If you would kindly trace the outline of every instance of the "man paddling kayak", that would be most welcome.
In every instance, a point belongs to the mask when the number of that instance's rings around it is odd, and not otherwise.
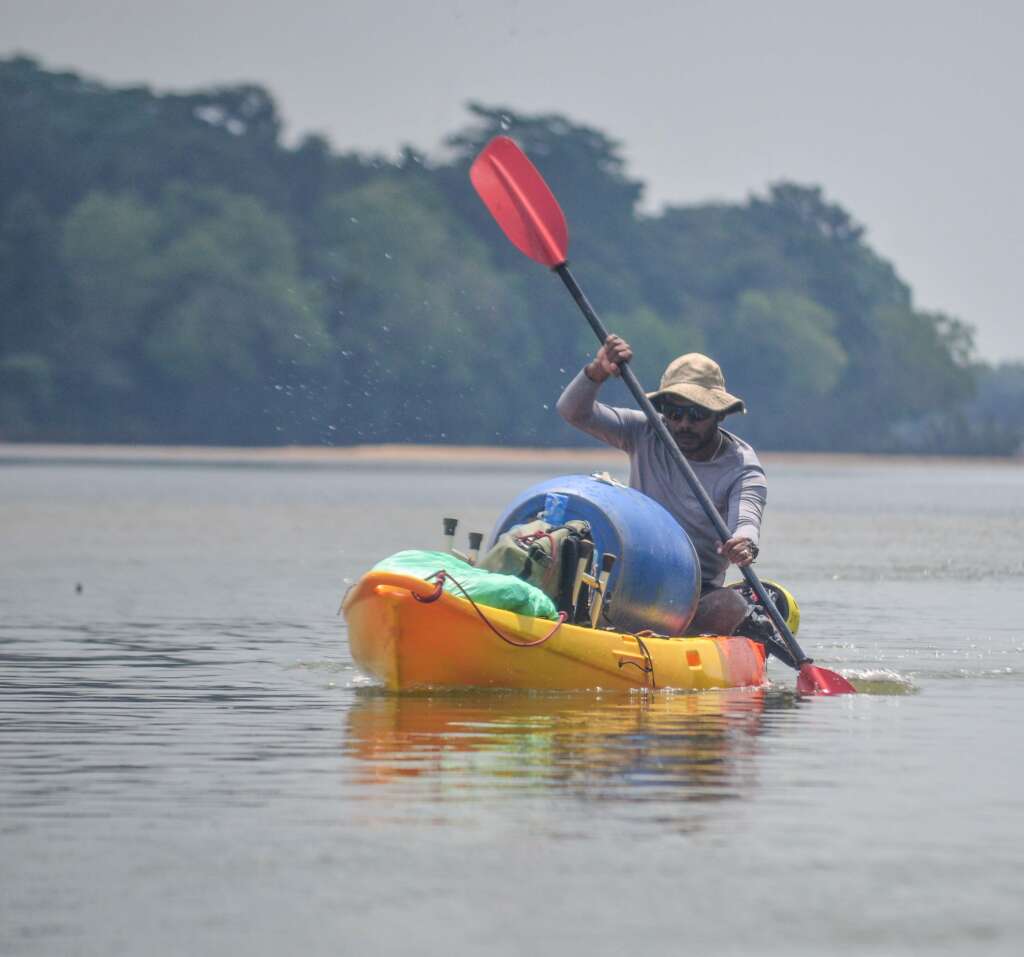
[[[568,385],[557,402],[558,411],[569,424],[626,453],[630,459],[630,485],[660,503],[677,519],[693,541],[701,566],[701,599],[688,633],[734,634],[738,629],[760,633],[768,622],[734,590],[722,587],[729,563],[744,567],[757,558],[760,526],[767,493],[765,473],[752,446],[720,426],[730,413],[746,411],[742,400],[727,392],[720,367],[710,358],[694,352],[677,358],[666,369],[657,392],[647,394],[732,533],[723,543],[643,412],[608,406],[596,401],[601,384],[620,372],[619,366],[633,357],[629,344],[619,336],[609,335],[595,357]]]

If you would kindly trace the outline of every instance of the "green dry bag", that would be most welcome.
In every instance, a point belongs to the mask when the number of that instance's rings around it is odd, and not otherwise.
[[[445,571],[448,577],[443,586],[445,591],[462,598],[468,594],[477,604],[502,609],[532,617],[554,620],[558,617],[556,608],[551,598],[538,588],[512,575],[497,573],[473,566],[445,552],[416,550],[405,550],[388,557],[375,565],[372,571],[385,571],[412,576],[426,580],[439,570]]]

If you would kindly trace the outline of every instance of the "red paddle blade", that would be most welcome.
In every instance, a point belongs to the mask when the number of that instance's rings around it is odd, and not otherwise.
[[[568,233],[566,221],[557,201],[541,175],[515,142],[507,137],[500,136],[491,140],[471,166],[470,179],[478,194],[509,240],[528,257],[546,266],[553,268],[567,261]]]
[[[803,694],[820,694],[827,695],[856,693],[856,690],[849,681],[837,673],[814,665],[808,661],[800,667],[797,683],[797,692]]]

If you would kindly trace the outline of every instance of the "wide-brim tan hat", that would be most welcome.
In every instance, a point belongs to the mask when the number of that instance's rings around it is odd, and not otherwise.
[[[669,364],[661,380],[659,390],[647,394],[652,403],[669,396],[681,398],[716,412],[727,414],[747,411],[743,400],[726,391],[724,378],[720,366],[707,356],[697,353],[690,353],[678,357]]]

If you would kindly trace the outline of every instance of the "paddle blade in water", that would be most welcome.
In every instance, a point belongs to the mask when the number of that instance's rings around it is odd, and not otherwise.
[[[804,694],[820,694],[827,695],[856,693],[856,690],[850,682],[838,673],[816,666],[810,662],[806,662],[800,668],[797,683],[797,692]]]
[[[564,264],[567,258],[568,232],[565,218],[553,194],[540,174],[523,152],[510,138],[500,136],[491,140],[471,166],[470,179],[476,191],[509,240],[528,257],[551,268]]]

